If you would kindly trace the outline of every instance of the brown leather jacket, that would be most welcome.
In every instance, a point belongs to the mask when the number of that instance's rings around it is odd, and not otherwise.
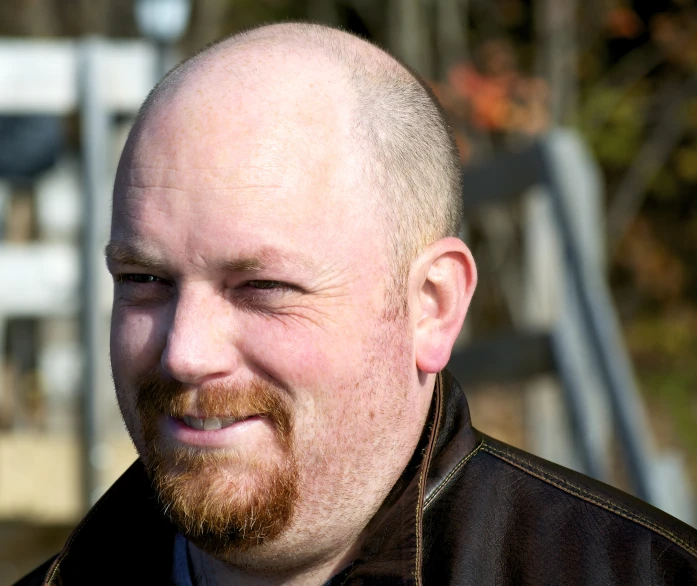
[[[438,378],[429,422],[415,456],[383,507],[384,513],[371,521],[371,535],[353,565],[330,581],[331,585],[527,585],[697,585],[697,530],[618,490],[530,455],[473,430],[464,394],[447,372]],[[18,586],[50,585],[169,584],[171,576],[174,529],[159,511],[141,465],[137,462],[121,477],[78,526],[59,555],[19,582]]]

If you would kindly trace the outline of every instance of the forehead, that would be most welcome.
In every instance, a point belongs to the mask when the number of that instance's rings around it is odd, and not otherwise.
[[[175,232],[183,225],[196,225],[210,237],[229,237],[232,230],[245,230],[247,235],[286,237],[292,239],[347,234],[370,224],[375,214],[368,213],[359,180],[356,147],[350,139],[351,123],[349,110],[332,84],[319,84],[318,79],[287,79],[268,82],[234,84],[208,72],[207,76],[195,76],[155,108],[130,140],[121,162],[115,188],[113,230],[123,236],[144,237],[143,230],[159,226],[173,238],[182,237]]]
[[[261,71],[256,68],[245,73],[250,67],[242,54],[230,61],[214,62],[182,76],[165,98],[158,101],[129,142],[129,152],[125,157],[128,170],[163,168],[198,170],[219,175],[221,179],[233,175],[242,182],[248,177],[253,181],[260,178],[293,180],[295,175],[305,175],[308,168],[320,172],[350,166],[355,148],[350,144],[351,116],[345,95],[338,91],[333,79],[314,70],[298,70],[300,65],[290,60],[287,71],[279,70],[279,64],[272,61]]]

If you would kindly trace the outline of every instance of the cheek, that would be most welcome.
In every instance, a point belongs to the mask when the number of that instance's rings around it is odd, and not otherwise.
[[[361,338],[348,328],[344,329],[332,329],[300,325],[282,324],[275,322],[247,329],[247,335],[241,336],[241,351],[257,367],[292,391],[296,390],[300,393],[311,394],[314,401],[322,401],[324,397],[333,393],[339,381],[344,383],[349,376],[356,376],[364,351]]]
[[[386,409],[395,414],[394,405],[385,404],[385,397],[394,398],[392,394],[384,394],[385,386],[403,384],[393,369],[404,372],[407,348],[400,347],[399,341],[405,340],[401,331],[398,341],[386,332],[387,327],[378,320],[365,316],[363,320],[332,329],[278,327],[270,325],[248,329],[248,334],[242,337],[244,345],[243,353],[255,367],[283,385],[292,395],[297,408],[296,414],[298,429],[309,435],[304,440],[317,439],[326,431],[336,439],[340,436],[360,434],[363,429],[370,426],[376,417],[384,417]]]
[[[110,342],[110,350],[112,370],[116,391],[116,397],[126,427],[141,457],[145,456],[146,448],[138,415],[136,411],[134,384],[137,377],[153,370],[159,363],[161,352],[161,344],[157,339],[157,319],[155,315],[136,313],[133,309],[115,306],[112,315]]]
[[[150,313],[140,311],[136,311],[132,308],[115,306],[112,315],[110,341],[110,349],[113,374],[117,385],[129,384],[137,377],[153,369],[159,362],[163,346],[162,328],[158,327],[162,317],[155,312]]]

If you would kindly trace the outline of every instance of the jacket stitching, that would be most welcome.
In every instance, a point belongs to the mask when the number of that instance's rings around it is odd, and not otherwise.
[[[645,517],[630,511],[604,498],[536,466],[509,453],[501,450],[488,443],[483,439],[481,444],[484,450],[546,482],[551,484],[564,491],[579,497],[631,521],[635,522],[651,530],[686,550],[686,551],[697,557],[697,549],[692,545],[688,543],[671,531],[654,523]]]
[[[437,437],[441,422],[442,400],[442,391],[443,385],[441,372],[436,380],[437,387],[436,406],[436,410],[431,437],[427,446],[426,451],[419,476],[418,490],[419,490],[417,506],[415,527],[416,541],[415,578],[417,586],[421,584],[421,543],[420,520],[425,509],[424,498],[424,485],[432,455],[433,444]]]
[[[458,463],[438,485],[434,488],[432,492],[427,498],[424,504],[424,511],[428,508],[435,498],[442,492],[452,479],[467,462],[479,452],[483,444],[483,440],[471,452],[461,459]]]
[[[423,474],[419,474],[419,495],[417,505],[417,511],[415,524],[416,546],[416,552],[414,573],[417,586],[420,583],[419,571],[420,547],[419,517],[420,512],[419,509],[419,505],[422,501],[423,487]]]

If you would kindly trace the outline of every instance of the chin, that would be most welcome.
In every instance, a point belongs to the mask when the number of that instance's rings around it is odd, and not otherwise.
[[[294,458],[286,456],[272,460],[258,459],[241,461],[238,454],[187,448],[181,448],[164,452],[154,448],[149,451],[146,465],[162,508],[181,533],[204,551],[220,559],[227,559],[243,552],[249,552],[277,539],[291,523],[298,496],[298,468]]]

